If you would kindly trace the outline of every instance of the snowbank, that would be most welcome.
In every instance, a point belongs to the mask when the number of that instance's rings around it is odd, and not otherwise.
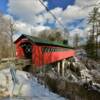
[[[65,99],[51,92],[50,91],[39,84],[37,83],[37,79],[30,74],[26,72],[21,71],[13,69],[8,68],[10,69],[1,70],[0,73],[0,93],[4,94],[2,95],[6,97],[8,97],[6,96],[14,97],[16,96],[17,98],[20,97],[20,99],[11,99],[14,100],[21,100],[21,98],[27,98],[23,100],[65,100]],[[0,99],[1,100],[12,100],[8,98],[6,99]]]

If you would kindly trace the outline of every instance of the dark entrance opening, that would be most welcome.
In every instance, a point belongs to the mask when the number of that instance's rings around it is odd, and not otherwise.
[[[32,71],[32,66],[30,65],[28,65],[24,67],[23,70],[23,71],[30,72]]]
[[[27,59],[31,59],[32,57],[32,44],[30,43],[26,43],[28,42],[21,44],[22,49],[23,48],[25,56]]]

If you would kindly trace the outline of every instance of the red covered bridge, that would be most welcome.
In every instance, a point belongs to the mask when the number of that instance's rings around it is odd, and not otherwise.
[[[16,54],[17,58],[33,59],[32,60],[32,62],[35,66],[40,67],[44,65],[49,64],[60,61],[64,59],[65,59],[75,56],[75,51],[73,49],[62,43],[54,42],[46,40],[40,39],[36,37],[28,36],[30,35],[23,35],[25,34],[21,35],[15,42],[16,46]]]

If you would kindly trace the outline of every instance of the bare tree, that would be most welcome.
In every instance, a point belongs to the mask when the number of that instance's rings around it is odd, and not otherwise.
[[[47,40],[60,42],[64,40],[64,37],[62,35],[62,31],[56,29],[54,30],[45,30],[41,32],[39,32],[41,33],[37,36],[43,39],[47,39]]]
[[[0,14],[0,58],[5,57],[9,57],[14,56],[14,51],[13,38],[14,30],[12,29],[14,29],[13,25],[15,24],[11,23],[11,20],[7,18],[4,17],[3,14]]]
[[[73,38],[73,44],[75,48],[78,48],[80,40],[80,38],[79,34],[75,34]]]
[[[15,55],[15,51],[14,46],[13,37],[15,32],[14,23],[11,19],[8,20],[9,30],[8,35],[10,40],[11,50],[12,50],[11,55],[13,58]]]

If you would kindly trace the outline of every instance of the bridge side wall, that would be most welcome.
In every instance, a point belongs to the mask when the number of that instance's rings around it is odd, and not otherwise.
[[[65,49],[67,50],[65,51],[60,52],[62,51],[57,52],[59,51],[55,52],[51,51],[53,52],[43,52],[42,49],[44,46],[34,45],[31,47],[33,48],[32,51],[32,60],[33,64],[34,64],[39,67],[43,66],[44,65],[52,63],[57,62],[64,59],[75,56],[75,51],[73,50],[69,50]],[[54,48],[50,46],[49,48]],[[49,47],[47,46],[46,46],[47,48]],[[59,49],[58,46],[57,48]]]

